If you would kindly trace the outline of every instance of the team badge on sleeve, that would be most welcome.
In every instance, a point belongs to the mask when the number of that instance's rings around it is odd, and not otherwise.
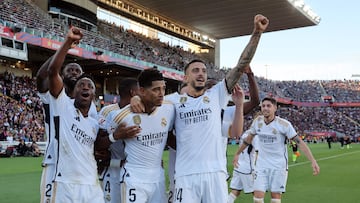
[[[133,118],[133,120],[134,124],[139,125],[141,124],[141,119],[139,115],[135,115]]]

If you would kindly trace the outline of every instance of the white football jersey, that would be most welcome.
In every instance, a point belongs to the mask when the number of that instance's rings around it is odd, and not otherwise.
[[[179,95],[178,93],[171,94],[166,96],[166,100],[170,101],[175,105],[176,115],[175,121],[176,141],[177,148],[176,155],[175,178],[182,176],[199,173],[214,172],[222,171],[226,174],[226,164],[224,160],[224,141],[221,130],[221,109],[225,108],[230,98],[230,95],[227,90],[224,80],[207,90],[206,90],[204,94],[196,98],[194,98],[186,94]]]
[[[116,104],[111,104],[107,106],[103,107],[99,113],[99,122],[100,128],[107,130],[109,134],[114,132],[118,125],[119,124],[113,121],[116,116],[119,115],[122,110],[119,106],[117,102]],[[124,145],[123,140],[117,140],[117,141],[111,144],[109,148],[111,153],[111,158],[114,159],[118,159],[122,160],[125,159],[124,150]]]
[[[58,98],[51,97],[54,113],[54,120],[55,132],[59,138],[59,158],[56,174],[56,181],[68,183],[98,185],[97,167],[94,155],[94,142],[95,142],[98,130],[98,121],[92,117],[83,117],[82,113],[74,106],[74,100],[70,99],[65,93],[64,88],[58,97]]]
[[[264,116],[258,116],[253,122],[250,128],[251,134],[255,134],[258,138],[258,156],[256,166],[256,168],[287,169],[288,167],[288,156],[287,149],[286,140],[292,138],[297,135],[295,130],[290,122],[277,116],[275,118],[271,123],[265,124],[264,120]]]
[[[151,114],[141,113],[131,113],[129,104],[120,114],[120,116],[115,117],[115,122],[120,123],[124,123],[128,126],[138,125],[141,129],[140,133],[136,138],[124,139],[126,160],[124,167],[122,169],[125,179],[133,182],[152,183],[156,183],[164,180],[161,163],[163,152],[167,141],[168,133],[173,128],[175,111],[173,104],[164,101],[162,105],[158,107]]]

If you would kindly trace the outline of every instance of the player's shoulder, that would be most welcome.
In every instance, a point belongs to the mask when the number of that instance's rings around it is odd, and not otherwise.
[[[173,101],[169,100],[165,100],[167,99],[163,100],[162,105],[163,106],[167,107],[168,106],[173,106],[174,102],[173,104]]]
[[[124,107],[120,109],[119,109],[118,113],[114,116],[113,121],[116,123],[120,123],[124,118],[132,113],[130,105],[128,105]]]
[[[116,103],[117,104],[112,104],[105,106],[100,110],[100,114],[105,117],[112,111],[120,109],[118,104]]]
[[[166,101],[174,103],[177,101],[180,96],[181,95],[177,92],[176,92],[169,94],[165,96],[164,101]]]
[[[264,121],[264,116],[262,115],[257,116],[254,120],[255,121],[257,122]]]
[[[164,100],[161,106],[159,106],[157,112],[158,110],[161,114],[172,115],[175,111],[175,107],[173,103],[169,101],[165,100]]]
[[[44,92],[37,92],[37,95],[44,104],[49,104],[50,100],[49,102],[50,98],[50,92],[48,91]]]
[[[278,123],[283,126],[286,127],[288,127],[291,123],[287,120],[283,118],[277,116],[275,117],[277,122]]]

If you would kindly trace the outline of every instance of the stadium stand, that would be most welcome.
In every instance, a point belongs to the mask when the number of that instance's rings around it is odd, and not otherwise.
[[[291,121],[299,133],[303,135],[324,137],[329,134],[335,135],[337,131],[350,135],[354,141],[360,136],[360,84],[358,80],[305,81],[278,81],[268,80],[262,77],[256,77],[260,91],[260,97],[271,96],[276,97],[280,105],[278,115]],[[157,39],[153,39],[143,35],[108,22],[99,20],[97,26],[97,30],[84,30],[84,38],[79,47],[92,51],[101,51],[115,55],[121,55],[126,60],[135,60],[165,67],[174,71],[182,71],[185,63],[194,58],[200,58],[195,53],[178,46],[172,46]],[[12,67],[1,61],[0,66],[0,141],[15,142],[23,138],[26,142],[39,142],[44,141],[43,132],[44,132],[41,103],[37,97],[34,78],[14,73]],[[29,0],[0,0],[0,25],[11,28],[11,32],[22,32],[49,39],[61,41],[69,25],[64,21],[51,19],[49,15],[40,9]],[[217,79],[224,77],[228,69],[224,68],[220,69],[211,62],[205,59],[208,65],[209,77]],[[247,128],[258,109],[245,118],[245,128]],[[248,94],[247,78],[243,77],[240,82],[244,90]],[[1,150],[4,152],[4,142]]]

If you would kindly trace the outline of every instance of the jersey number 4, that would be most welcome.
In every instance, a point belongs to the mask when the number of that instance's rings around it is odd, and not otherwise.
[[[175,193],[176,202],[182,202],[182,193],[183,189],[181,188],[176,188]]]

